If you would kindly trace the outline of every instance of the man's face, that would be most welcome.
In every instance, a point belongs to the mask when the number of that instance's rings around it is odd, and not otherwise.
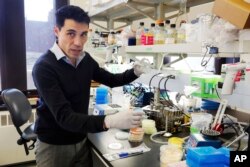
[[[78,58],[81,55],[83,48],[84,45],[87,40],[87,35],[89,26],[85,23],[80,23],[75,21],[71,19],[66,19],[64,23],[64,26],[60,29],[56,26],[54,30],[56,37],[57,35],[58,40],[58,44],[59,46],[69,59],[74,60]]]

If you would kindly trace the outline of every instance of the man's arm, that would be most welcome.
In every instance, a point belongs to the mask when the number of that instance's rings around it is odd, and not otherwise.
[[[125,72],[117,74],[113,74],[103,69],[98,66],[99,67],[96,67],[93,78],[96,81],[108,86],[112,88],[112,87],[123,86],[123,85],[131,83],[133,81],[138,78],[135,74],[134,71],[134,69],[126,70]]]

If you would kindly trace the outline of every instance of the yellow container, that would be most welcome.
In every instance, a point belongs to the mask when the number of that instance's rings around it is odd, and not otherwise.
[[[177,137],[172,137],[168,139],[168,144],[172,145],[176,145],[177,147],[182,149],[184,141],[184,139]]]

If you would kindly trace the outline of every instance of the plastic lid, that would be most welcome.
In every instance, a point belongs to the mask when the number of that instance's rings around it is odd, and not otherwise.
[[[110,143],[108,146],[109,149],[118,150],[123,148],[123,145],[120,143],[116,142],[114,143]]]
[[[141,128],[131,128],[130,131],[130,133],[135,134],[140,134],[144,133],[144,130]]]
[[[170,24],[170,20],[165,20],[166,25],[167,24]]]
[[[175,145],[181,148],[183,143],[184,143],[184,139],[177,137],[172,137],[168,139],[168,143],[171,144]]]
[[[108,89],[105,87],[99,87],[96,89],[96,93],[108,93]]]
[[[172,28],[176,28],[176,24],[170,24],[171,29]]]
[[[124,140],[128,139],[129,133],[127,132],[117,132],[115,135],[116,139],[120,140]]]
[[[159,25],[159,24],[164,22],[164,20],[159,19],[154,22],[158,25]]]
[[[162,27],[164,26],[164,23],[159,23],[159,26]]]
[[[142,126],[145,127],[155,127],[155,121],[153,120],[148,119],[144,119],[143,121],[142,119]]]
[[[144,26],[144,22],[140,22],[140,26]]]

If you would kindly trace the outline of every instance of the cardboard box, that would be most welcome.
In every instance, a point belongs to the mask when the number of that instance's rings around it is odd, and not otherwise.
[[[248,3],[243,0],[216,0],[214,4],[213,11],[213,13],[227,21],[228,21],[240,29],[243,29],[250,28],[250,3]]]

